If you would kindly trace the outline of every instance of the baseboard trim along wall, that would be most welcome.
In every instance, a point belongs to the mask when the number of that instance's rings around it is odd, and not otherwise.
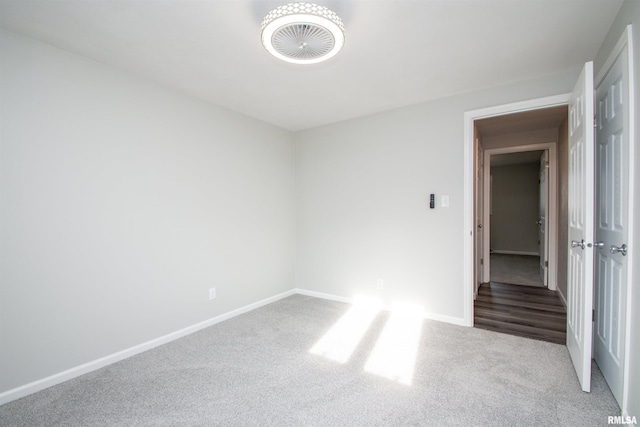
[[[565,296],[560,288],[558,286],[557,291],[558,295],[560,299],[564,306],[565,310],[567,309],[567,301]]]
[[[353,303],[353,298],[343,297],[331,294],[324,293],[313,291],[296,288],[294,291],[297,294],[308,296],[329,300],[351,304]]]
[[[490,252],[493,254],[498,254],[517,255],[536,256],[540,256],[540,254],[536,252],[515,251],[505,250],[495,250],[495,249]]]
[[[353,298],[339,296],[296,288],[239,308],[160,337],[64,371],[24,385],[0,394],[0,405],[10,402],[45,389],[99,369],[146,351],[199,331],[203,329],[295,294],[303,295],[351,304],[353,302]],[[442,315],[431,313],[425,313],[424,318],[449,323],[461,326],[467,326],[462,318]],[[382,306],[383,311],[390,308]]]
[[[0,394],[0,405],[16,400],[20,398],[91,372],[154,348],[191,334],[221,322],[256,309],[294,294],[295,290],[290,290],[239,308],[195,324],[182,329],[143,343],[115,353],[44,378],[24,385]]]
[[[346,303],[353,304],[353,298],[339,296],[296,288],[294,293],[308,296]],[[461,326],[469,326],[463,317],[457,317],[442,315],[434,313],[424,313],[424,319],[434,320]],[[389,306],[383,306],[382,310],[389,310]]]

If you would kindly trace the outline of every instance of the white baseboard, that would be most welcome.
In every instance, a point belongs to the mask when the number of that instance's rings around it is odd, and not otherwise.
[[[490,252],[493,254],[499,254],[518,255],[537,256],[541,255],[537,252],[516,251],[502,250],[495,250],[495,249]]]
[[[297,294],[303,295],[310,296],[323,299],[352,304],[353,302],[353,298],[344,297],[338,296],[331,294],[323,293],[296,288],[294,291]]]
[[[344,297],[331,294],[323,293],[296,288],[295,293],[308,296],[346,303],[350,304],[353,303],[353,298]],[[423,318],[463,326],[468,326],[464,318],[461,318],[433,313],[425,313]],[[382,310],[389,310],[389,307],[382,306]]]
[[[473,325],[467,323],[463,317],[456,317],[444,315],[433,313],[426,313],[424,317],[427,319],[438,321],[455,325],[468,327]]]
[[[61,383],[109,365],[130,357],[191,334],[216,324],[292,295],[296,292],[290,290],[231,311],[171,333],[143,343],[98,359],[24,385],[7,391],[0,394],[0,405],[4,404],[44,389]]]
[[[208,327],[295,294],[303,295],[346,303],[353,303],[353,299],[345,297],[296,288],[259,301],[217,316],[160,337],[66,370],[10,390],[0,393],[0,405],[10,402],[99,369],[154,348],[199,331]],[[432,313],[425,313],[424,318],[462,326],[467,326],[462,318],[455,317]],[[388,306],[382,308],[388,311]]]
[[[556,291],[560,299],[563,304],[566,311],[567,308],[567,301],[565,296],[562,292],[559,286],[558,288],[557,286]]]

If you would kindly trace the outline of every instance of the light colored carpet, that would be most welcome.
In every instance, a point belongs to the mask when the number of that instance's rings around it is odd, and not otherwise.
[[[412,382],[408,385],[365,371],[372,352],[391,320],[388,312],[378,313],[347,363],[339,363],[309,351],[352,306],[346,304],[296,295],[213,326],[202,331],[99,370],[0,407],[0,425],[5,426],[271,426],[390,426],[413,425],[436,426],[584,426],[607,425],[607,415],[619,415],[619,408],[594,364],[592,393],[581,392],[565,346],[433,321],[422,321]]]
[[[540,257],[536,256],[521,255],[499,254],[490,254],[490,280],[494,282],[510,284],[544,287],[539,271],[539,263]]]

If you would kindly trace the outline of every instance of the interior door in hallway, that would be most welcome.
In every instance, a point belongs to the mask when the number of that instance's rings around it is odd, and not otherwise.
[[[624,360],[625,352],[626,310],[627,280],[628,264],[625,244],[628,240],[629,161],[629,89],[628,56],[627,49],[622,49],[596,90],[596,141],[595,162],[596,166],[595,255],[595,312],[594,357],[618,403],[622,407]]]
[[[591,379],[593,284],[593,252],[588,243],[593,242],[594,217],[593,213],[594,199],[594,166],[593,162],[594,152],[593,111],[593,62],[587,62],[584,67],[572,94],[569,106],[569,169],[568,174],[569,186],[568,190],[569,238],[570,244],[568,261],[567,294],[567,346],[583,391],[590,391]]]

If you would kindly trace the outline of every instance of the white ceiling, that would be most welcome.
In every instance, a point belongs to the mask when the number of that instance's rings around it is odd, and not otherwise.
[[[305,129],[469,91],[532,78],[576,67],[593,58],[623,0],[316,0],[340,14],[346,26],[346,43],[342,53],[326,63],[302,66],[285,63],[270,56],[260,44],[260,21],[269,10],[288,1],[257,0],[0,0],[1,25],[5,28],[154,80],[222,106],[293,131]]]

